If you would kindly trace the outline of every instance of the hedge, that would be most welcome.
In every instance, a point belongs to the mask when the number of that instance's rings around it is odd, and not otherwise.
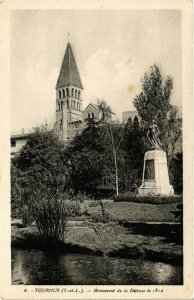
[[[139,203],[158,204],[175,204],[182,203],[183,201],[183,196],[181,195],[172,195],[168,196],[160,195],[142,196],[136,195],[130,192],[126,192],[124,193],[123,193],[113,197],[115,203],[116,202],[132,202]]]

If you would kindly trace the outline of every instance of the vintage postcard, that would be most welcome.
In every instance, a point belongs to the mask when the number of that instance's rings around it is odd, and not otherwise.
[[[0,79],[1,146],[0,169],[1,199],[1,272],[0,298],[5,299],[192,299],[192,269],[193,264],[192,241],[192,16],[192,2],[184,0],[168,0],[89,1],[81,0],[66,1],[0,0]]]

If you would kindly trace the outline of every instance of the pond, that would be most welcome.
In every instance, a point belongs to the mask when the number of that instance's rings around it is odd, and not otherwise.
[[[136,285],[153,284],[178,285],[182,284],[182,266],[173,265],[159,262],[153,262],[141,259],[130,259],[103,257],[93,255],[73,254],[60,254],[45,252],[37,250],[16,249],[12,248],[12,284],[41,285]]]

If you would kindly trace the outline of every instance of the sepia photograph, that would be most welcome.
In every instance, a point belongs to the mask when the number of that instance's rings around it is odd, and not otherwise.
[[[10,9],[10,102],[9,106],[10,122],[9,128],[10,184],[10,270],[11,286],[24,286],[23,290],[29,298],[29,286],[40,286],[30,292],[49,292],[44,286],[52,286],[53,291],[63,285],[64,294],[70,292],[70,286],[74,286],[73,292],[84,293],[80,287],[87,286],[87,291],[92,292],[97,299],[100,293],[120,291],[114,286],[126,286],[126,293],[132,293],[131,297],[145,289],[163,297],[163,286],[184,286],[186,270],[184,265],[185,253],[185,201],[191,201],[185,197],[185,187],[183,162],[185,155],[184,141],[183,64],[183,33],[181,9],[164,9],[159,7],[152,9],[110,9],[75,9]]]

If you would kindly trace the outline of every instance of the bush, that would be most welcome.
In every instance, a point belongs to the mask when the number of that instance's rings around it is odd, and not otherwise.
[[[43,197],[42,199],[36,199],[34,203],[33,208],[32,214],[34,219],[36,222],[37,228],[41,237],[42,237],[44,241],[49,241],[55,242],[60,239],[63,239],[64,234],[66,229],[67,219],[68,212],[69,210],[65,201],[52,198]]]
[[[156,204],[167,204],[182,203],[183,199],[183,198],[184,197],[175,195],[171,196],[153,196],[155,195],[149,196],[139,196],[134,194],[130,192],[126,192],[114,197],[115,198],[113,198],[115,202],[132,202],[139,203]]]

